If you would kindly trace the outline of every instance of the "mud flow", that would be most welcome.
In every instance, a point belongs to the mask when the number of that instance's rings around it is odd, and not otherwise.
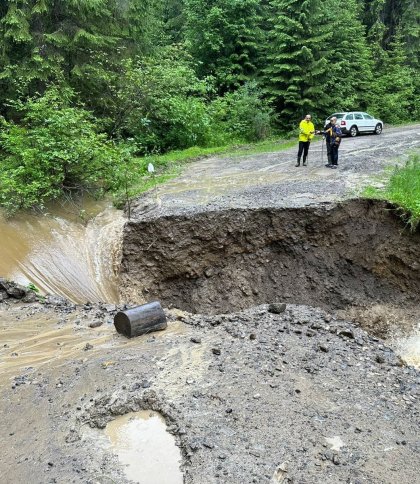
[[[127,223],[124,234],[120,292],[123,299],[138,302],[159,298],[163,305],[176,307],[195,313],[215,314],[232,312],[260,304],[281,301],[320,307],[333,311],[346,311],[344,315],[358,321],[371,332],[379,336],[386,336],[397,326],[410,332],[418,323],[418,308],[420,297],[420,233],[410,233],[389,205],[383,202],[359,199],[316,207],[243,209],[188,214],[154,218],[150,215]]]
[[[76,303],[105,301],[114,303],[118,301],[116,286],[117,273],[120,256],[121,233],[124,220],[121,212],[111,207],[110,203],[88,200],[83,203],[83,210],[76,214],[74,206],[68,207],[55,205],[45,214],[22,213],[8,221],[0,213],[0,227],[2,250],[0,261],[0,275],[26,286],[32,282],[42,293],[63,296]]]

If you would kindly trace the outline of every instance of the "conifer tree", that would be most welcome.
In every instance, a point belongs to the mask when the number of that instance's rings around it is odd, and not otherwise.
[[[102,57],[109,59],[118,59],[127,55],[148,52],[155,42],[154,29],[158,27],[160,1],[156,0],[68,0],[3,0],[0,7],[0,42],[2,46],[0,53],[0,102],[15,97],[19,92],[29,95],[44,89],[48,82],[63,80],[82,93],[97,81],[100,85],[102,78],[107,80],[108,73],[104,72]],[[85,92],[85,101],[94,100],[92,93]]]
[[[354,1],[350,0],[350,9],[337,11],[335,0],[314,1],[273,0],[271,4],[272,28],[268,35],[267,64],[264,70],[263,79],[268,97],[272,99],[280,116],[280,124],[288,127],[309,112],[324,116],[332,111],[353,108],[359,108],[365,105],[363,99],[372,78],[370,53],[366,45],[363,26],[357,16],[357,7]]]
[[[294,0],[272,0],[270,13],[272,25],[267,38],[268,47],[266,56],[267,64],[264,70],[263,77],[266,93],[273,103],[280,116],[280,125],[288,126],[304,116],[308,112],[312,112],[328,105],[329,96],[324,88],[324,84],[328,79],[328,63],[326,58],[322,55],[324,48],[332,38],[332,33],[322,27],[321,22],[321,3],[317,1],[306,0],[302,1]]]
[[[372,70],[372,54],[367,44],[365,30],[360,19],[360,8],[355,0],[347,0],[347,8],[337,12],[335,0],[326,0],[323,5],[324,12],[323,17],[324,27],[328,26],[332,33],[332,39],[324,47],[323,56],[328,59],[328,79],[324,85],[332,94],[330,99],[334,101],[334,105],[330,105],[331,110],[364,110],[368,104],[373,81]]]
[[[261,23],[259,0],[185,0],[185,12],[186,18],[185,37],[189,51],[198,63],[198,73],[202,76],[214,76],[220,92],[236,87],[253,78],[256,74],[258,54],[262,38],[260,24]]]
[[[370,107],[373,113],[384,119],[389,123],[397,123],[414,117],[415,120],[420,114],[420,102],[418,90],[418,78],[416,78],[416,70],[408,66],[402,32],[397,31],[395,37],[389,45],[389,49],[383,52],[379,62],[375,64],[375,81],[372,86],[372,93]]]
[[[404,49],[407,54],[407,63],[415,69],[417,70],[417,78],[419,77],[420,61],[420,5],[419,0],[404,0],[404,6],[401,21],[401,31],[405,45]]]

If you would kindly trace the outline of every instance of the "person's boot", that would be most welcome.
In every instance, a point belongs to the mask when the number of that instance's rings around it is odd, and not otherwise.
[[[303,166],[307,166],[307,163],[305,158],[303,161]]]
[[[295,167],[299,167],[300,165],[300,160],[297,160],[297,162],[295,166]]]

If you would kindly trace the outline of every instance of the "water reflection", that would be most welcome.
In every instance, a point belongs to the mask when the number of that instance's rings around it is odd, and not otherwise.
[[[71,210],[73,206],[53,206],[48,214],[38,215],[30,213],[20,214],[10,220],[0,217],[0,231],[2,242],[2,254],[0,258],[0,275],[25,285],[33,283],[44,293],[56,294],[64,296],[77,303],[104,301],[117,303],[118,297],[116,286],[117,271],[120,255],[121,237],[124,220],[121,212],[113,208],[109,202],[83,201],[83,219],[91,218],[85,224],[77,211]]]
[[[181,456],[179,448],[175,444],[175,438],[167,432],[165,421],[158,413],[150,411],[141,411],[119,417],[108,423],[105,432],[120,462],[124,467],[125,474],[131,481],[141,484],[182,484],[183,478],[180,469]]]

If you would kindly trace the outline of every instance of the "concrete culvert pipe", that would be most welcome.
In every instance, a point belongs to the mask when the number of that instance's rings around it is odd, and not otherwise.
[[[132,338],[150,332],[166,329],[167,325],[166,317],[160,303],[156,301],[147,304],[134,307],[117,313],[114,318],[114,324],[117,331],[127,337]]]

